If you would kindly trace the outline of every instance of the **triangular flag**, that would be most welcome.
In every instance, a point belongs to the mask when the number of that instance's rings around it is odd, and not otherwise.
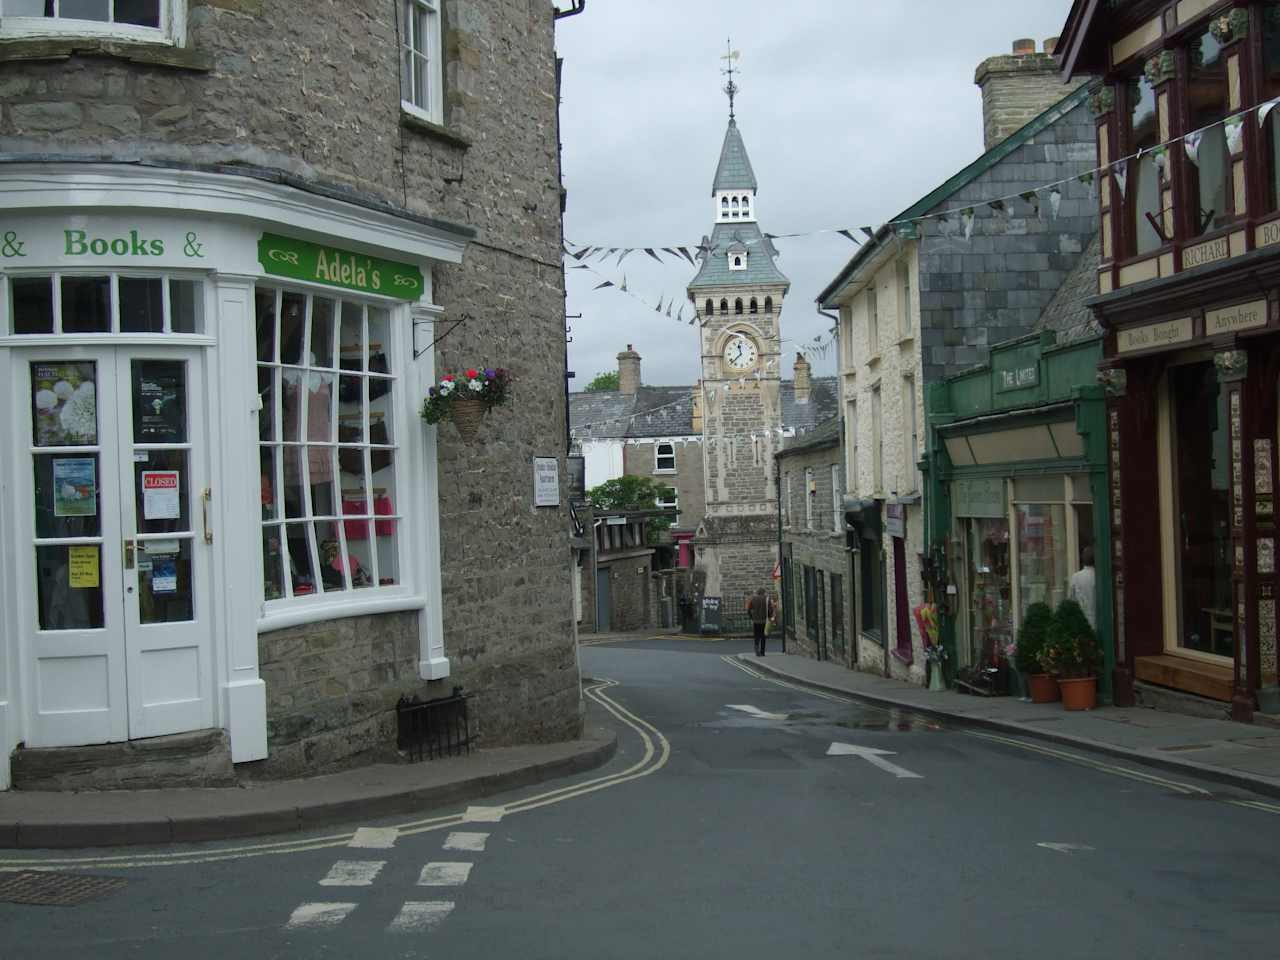
[[[1157,172],[1159,180],[1163,181],[1167,179],[1168,155],[1168,147],[1161,145],[1147,152],[1151,155],[1152,162]]]
[[[583,270],[590,270],[592,269],[589,265],[585,264],[577,264],[572,267],[572,269]]]
[[[634,248],[626,248],[621,251],[615,266],[620,266],[627,256],[634,252]]]
[[[662,311],[663,306],[662,302],[662,298],[661,296],[654,311],[660,314]]]
[[[838,234],[844,237],[852,242],[856,245],[861,245],[859,241],[855,238],[851,231],[846,229],[842,229],[837,231]]]
[[[1008,214],[1007,208],[1002,200],[997,199],[989,202],[988,206],[992,209],[995,214],[1003,216]]]
[[[644,252],[661,264],[663,261],[658,255],[653,248],[644,248]]]
[[[591,247],[585,247],[571,255],[576,259],[580,261],[590,253]]]
[[[613,254],[616,253],[619,248],[600,248],[601,252],[599,259],[602,260],[606,259]]]
[[[1034,191],[1029,191],[1020,195],[1022,200],[1032,207],[1034,215],[1038,218],[1040,215],[1040,201],[1038,193]]]
[[[975,211],[971,208],[962,209],[960,216],[966,241],[971,239],[973,234],[975,219]]]
[[[870,239],[874,239],[875,234],[873,229],[866,226],[860,228],[863,233]]]
[[[620,287],[621,292],[628,292],[628,287],[626,275],[624,274]]]
[[[1125,197],[1127,184],[1128,166],[1128,158],[1116,161],[1112,167],[1112,175],[1118,191],[1122,199]]]
[[[696,266],[696,263],[688,247],[682,246],[678,248],[679,253],[692,265]]]
[[[1239,154],[1243,148],[1243,134],[1244,124],[1242,115],[1238,115],[1227,118],[1224,124],[1228,149],[1232,155]]]
[[[1055,219],[1059,216],[1059,212],[1062,200],[1062,192],[1056,185],[1050,189],[1049,195],[1050,203],[1050,208],[1052,215]]]
[[[1258,122],[1260,127],[1264,125],[1269,114],[1280,102],[1280,97],[1266,102],[1260,105],[1257,109]]]
[[[679,255],[677,251],[673,248],[667,247],[669,248],[662,248],[663,252],[669,253],[674,257],[678,257]]]
[[[613,282],[607,280],[597,285],[594,289],[597,290],[608,287],[612,287],[615,286]]]
[[[1194,131],[1183,137],[1183,144],[1187,157],[1193,165],[1199,166],[1198,155],[1201,142],[1203,138],[1203,131]]]
[[[666,309],[665,314],[667,318],[672,318],[672,308],[674,304],[674,298],[668,302]]]

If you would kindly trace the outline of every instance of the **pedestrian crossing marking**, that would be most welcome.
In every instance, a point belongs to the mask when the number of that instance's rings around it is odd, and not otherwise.
[[[387,861],[357,861],[339,860],[333,866],[326,877],[318,882],[323,886],[341,886],[345,887],[370,886],[385,865]]]
[[[384,828],[359,827],[356,831],[348,845],[354,848],[377,849],[391,849],[398,838],[398,828],[394,827]]]
[[[302,904],[295,909],[286,925],[286,929],[325,929],[337,926],[358,906],[354,903],[334,903],[314,902]]]
[[[443,921],[455,907],[454,902],[438,901],[429,901],[425,902],[406,902],[388,928],[390,932],[414,933],[429,930]]]
[[[466,883],[469,877],[473,864],[468,862],[432,862],[425,865],[418,881],[418,886],[460,886]]]
[[[504,807],[469,806],[463,816],[464,821],[473,822],[498,822],[502,820],[506,812]]]
[[[451,832],[446,839],[442,849],[449,850],[479,852],[484,851],[489,833]]]

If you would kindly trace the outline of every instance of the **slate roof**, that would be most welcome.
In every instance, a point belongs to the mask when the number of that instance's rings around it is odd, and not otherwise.
[[[1037,330],[1053,330],[1057,335],[1057,343],[1062,344],[1103,335],[1102,328],[1086,305],[1087,300],[1096,295],[1098,288],[1097,278],[1100,261],[1100,239],[1096,235],[1081,256],[1076,266],[1065,278],[1051,301],[1045,308],[1036,326]]]
[[[692,401],[693,385],[685,386],[641,386],[633,397],[614,391],[578,392],[569,395],[570,427],[578,439],[616,439],[694,436]],[[808,429],[838,414],[839,390],[836,377],[812,377],[810,403],[802,404],[795,402],[794,381],[782,381],[780,393],[783,424],[788,429]]]
[[[758,185],[742,137],[737,127],[736,120],[730,118],[712,188],[712,195],[721,190],[758,190]]]
[[[781,284],[789,289],[789,280],[778,268],[774,261],[778,253],[772,242],[761,231],[757,222],[717,223],[710,238],[710,254],[700,253],[701,265],[699,271],[688,287],[690,291],[713,287],[725,287],[766,284]],[[728,254],[737,243],[743,245],[747,251],[746,270],[730,270]]]
[[[787,439],[783,450],[779,452],[778,456],[782,457],[807,451],[838,445],[842,442],[842,424],[839,416],[833,416],[803,435]]]

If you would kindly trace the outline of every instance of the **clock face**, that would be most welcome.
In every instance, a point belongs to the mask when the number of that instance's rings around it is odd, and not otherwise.
[[[724,360],[727,367],[737,371],[754,369],[758,359],[758,349],[752,340],[744,336],[739,335],[731,338],[727,343],[724,352]]]

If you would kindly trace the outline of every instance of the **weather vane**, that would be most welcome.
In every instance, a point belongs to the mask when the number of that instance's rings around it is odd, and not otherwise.
[[[735,119],[734,106],[735,98],[740,89],[734,79],[735,74],[741,71],[735,70],[735,64],[740,57],[740,52],[732,49],[731,38],[727,40],[727,53],[720,58],[727,63],[727,68],[723,68],[721,72],[728,76],[728,81],[723,89],[729,99],[731,121]]]

